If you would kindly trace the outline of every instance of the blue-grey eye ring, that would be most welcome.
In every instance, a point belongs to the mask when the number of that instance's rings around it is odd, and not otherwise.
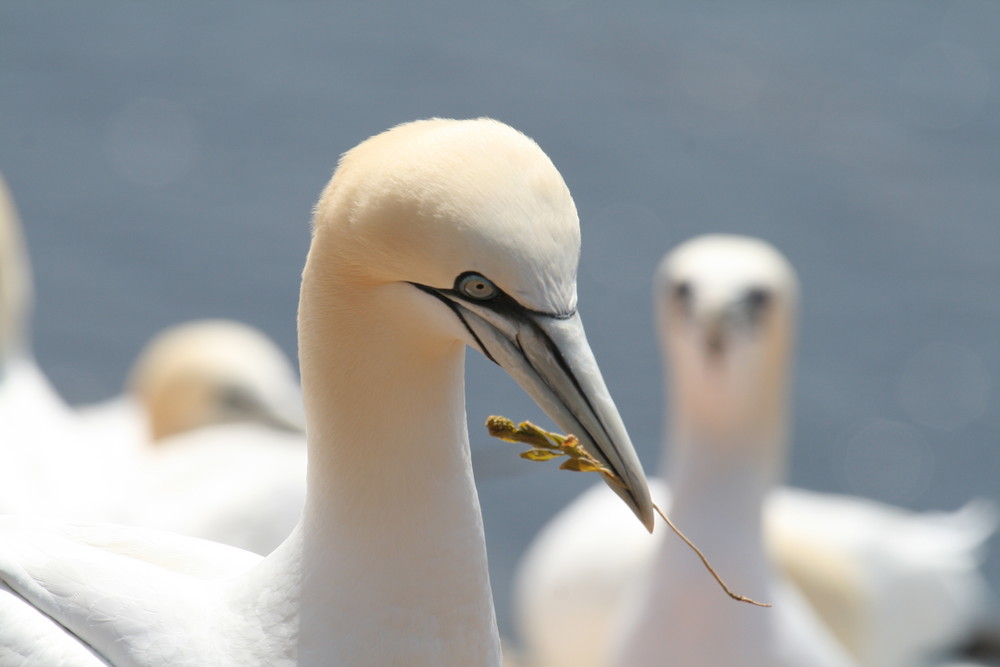
[[[463,295],[476,300],[488,300],[494,298],[499,293],[499,289],[488,279],[481,275],[476,273],[467,273],[458,280],[457,288]]]

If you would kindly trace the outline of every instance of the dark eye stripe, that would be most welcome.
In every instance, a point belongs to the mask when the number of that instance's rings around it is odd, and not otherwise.
[[[422,290],[444,299],[473,303],[498,313],[505,314],[509,316],[514,313],[520,313],[555,319],[571,319],[577,312],[576,308],[567,311],[547,312],[527,308],[506,293],[490,280],[475,272],[468,271],[459,275],[456,279],[452,289],[433,288],[417,283],[409,283]],[[487,297],[470,296],[466,291],[462,289],[463,281],[470,279],[490,285],[495,291],[491,296]]]

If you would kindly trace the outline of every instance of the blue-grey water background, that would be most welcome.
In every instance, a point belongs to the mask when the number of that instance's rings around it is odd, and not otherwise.
[[[649,277],[664,251],[694,235],[715,230],[760,235],[784,250],[800,272],[803,293],[791,483],[815,489],[861,494],[918,509],[955,508],[975,496],[1000,496],[1000,2],[969,0],[946,2],[601,2],[594,0],[311,2],[173,0],[169,2],[0,2],[0,162],[25,220],[37,281],[35,337],[38,360],[60,390],[74,403],[115,395],[136,351],[158,329],[182,319],[229,316],[260,326],[293,355],[298,280],[307,247],[311,206],[343,150],[395,123],[423,117],[495,116],[534,137],[555,161],[575,196],[584,233],[578,292],[593,349],[648,470],[655,470],[661,427],[662,380],[650,315]],[[470,353],[467,409],[502,631],[510,632],[509,587],[516,560],[540,525],[594,480],[527,463],[483,433],[479,424],[491,412],[547,422],[514,382]],[[994,584],[1000,584],[999,541],[986,567]]]

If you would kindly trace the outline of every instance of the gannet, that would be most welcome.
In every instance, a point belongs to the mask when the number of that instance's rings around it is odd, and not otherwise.
[[[788,391],[797,291],[795,274],[778,252],[759,240],[715,235],[688,241],[665,258],[658,271],[653,295],[669,393],[665,411],[664,476],[682,488],[681,506],[673,504],[665,482],[652,480],[653,497],[704,551],[731,589],[776,605],[771,609],[751,608],[727,599],[674,536],[660,533],[655,539],[623,521],[603,489],[590,489],[545,526],[520,562],[515,585],[515,614],[527,663],[536,667],[585,667],[609,664],[615,632],[632,623],[632,632],[617,640],[621,656],[637,657],[629,652],[649,649],[653,643],[641,635],[638,617],[659,618],[663,664],[729,664],[712,650],[741,651],[737,664],[747,664],[771,631],[762,626],[754,639],[732,635],[727,624],[741,617],[763,625],[794,608],[800,610],[815,634],[817,616],[827,630],[821,644],[830,647],[832,634],[857,664],[873,667],[914,667],[920,659],[959,642],[982,612],[985,584],[978,570],[982,544],[995,527],[992,507],[974,503],[955,513],[918,514],[865,499],[784,487],[765,493],[785,472],[790,409]],[[766,550],[759,542],[758,510],[763,495]],[[696,626],[703,613],[718,606],[719,616],[708,626]],[[704,640],[705,653],[690,658],[685,647]],[[684,613],[683,622],[666,629],[666,619]],[[555,631],[549,618],[574,631]],[[682,559],[683,569],[672,569],[671,559]],[[683,585],[672,579],[684,573]]]
[[[0,458],[0,512],[22,512],[45,513],[63,506],[63,498],[76,496],[88,486],[82,483],[80,473],[85,470],[100,474],[84,456],[77,457],[75,448],[64,447],[65,441],[76,434],[73,414],[36,363],[31,344],[32,283],[29,256],[23,239],[20,219],[6,184],[0,176]],[[75,511],[87,511],[101,493],[85,493],[72,504]]]
[[[226,319],[205,319],[185,322],[168,327],[157,334],[140,351],[132,365],[121,396],[101,403],[78,407],[76,411],[84,426],[115,438],[148,444],[161,442],[168,437],[206,426],[236,423],[255,423],[281,430],[302,431],[304,427],[300,392],[294,368],[280,348],[260,330],[242,322]]]
[[[626,609],[612,649],[612,665],[650,667],[668,662],[679,666],[720,665],[767,667],[846,667],[853,663],[808,605],[772,565],[763,540],[762,509],[767,492],[781,479],[787,435],[786,402],[798,286],[792,267],[770,246],[757,240],[712,235],[684,243],[665,259],[658,274],[659,291],[670,295],[658,300],[671,396],[667,471],[671,493],[668,514],[709,557],[735,591],[775,605],[771,610],[737,603],[720,594],[695,555],[680,540],[662,540],[646,577]]]
[[[77,408],[75,413],[97,447],[94,456],[117,465],[115,501],[105,503],[101,512],[92,512],[90,518],[166,530],[218,542],[267,555],[287,537],[301,515],[305,494],[306,458],[302,401],[296,373],[284,353],[263,332],[239,321],[215,319],[190,321],[166,328],[146,344],[131,367],[123,395],[99,404]]]
[[[653,511],[641,468],[585,338],[576,302],[579,227],[574,204],[558,171],[534,142],[506,125],[487,119],[464,121],[436,119],[400,125],[345,153],[315,209],[312,241],[302,279],[298,322],[300,363],[308,442],[307,498],[301,521],[280,547],[263,559],[206,541],[108,524],[62,526],[16,517],[0,522],[0,656],[8,661],[44,644],[70,665],[500,665],[500,647],[487,570],[482,518],[472,474],[464,402],[464,346],[474,347],[508,371],[564,430],[575,432],[625,483],[615,490],[649,528]]]
[[[168,328],[147,345],[134,364],[125,396],[83,409],[68,407],[34,361],[30,339],[31,283],[30,263],[16,209],[6,186],[0,180],[0,456],[0,512],[114,520],[171,529],[200,537],[214,538],[259,552],[267,552],[285,537],[298,518],[304,496],[305,457],[303,437],[273,432],[273,428],[292,431],[303,429],[301,399],[294,371],[278,347],[260,332],[244,324],[226,320],[197,321]],[[234,435],[217,428],[210,439],[201,433],[197,447],[177,435],[197,427],[238,422],[263,424],[267,429],[234,428]],[[218,463],[237,437],[245,452],[237,464],[221,470]],[[159,454],[148,445],[173,434],[171,453]]]

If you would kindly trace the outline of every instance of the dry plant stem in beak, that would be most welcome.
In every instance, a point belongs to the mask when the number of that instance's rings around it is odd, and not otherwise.
[[[498,416],[490,416],[485,423],[490,436],[509,442],[527,445],[532,448],[520,453],[520,457],[534,461],[544,461],[563,456],[568,458],[560,465],[560,469],[584,472],[598,472],[611,484],[622,486],[622,482],[614,473],[595,459],[573,435],[561,435],[546,431],[528,421],[515,425],[510,419]],[[677,536],[690,548],[694,551],[708,571],[728,596],[735,600],[762,607],[771,607],[771,604],[759,602],[745,596],[734,593],[725,583],[700,550],[669,518],[655,503],[653,507]]]

